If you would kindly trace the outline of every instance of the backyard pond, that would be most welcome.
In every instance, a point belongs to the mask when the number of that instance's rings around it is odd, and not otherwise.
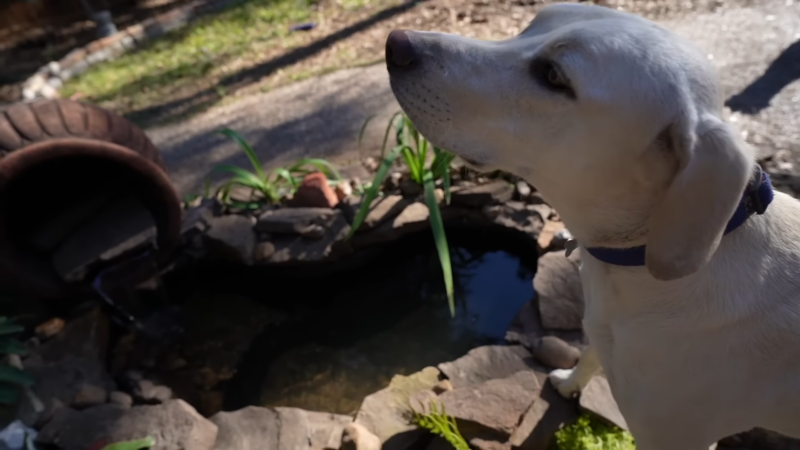
[[[260,272],[260,277],[242,271],[215,279],[204,277],[206,294],[222,285],[281,312],[283,319],[263,329],[244,354],[234,377],[226,382],[224,410],[237,409],[247,405],[284,406],[354,415],[364,397],[388,385],[394,374],[411,374],[425,367],[458,358],[477,346],[502,342],[510,323],[525,302],[531,301],[533,295],[532,280],[536,265],[536,250],[502,234],[448,230],[454,271],[456,298],[456,317],[450,316],[437,255],[428,232],[423,232],[394,243],[358,266],[340,270],[330,266],[320,270]]]

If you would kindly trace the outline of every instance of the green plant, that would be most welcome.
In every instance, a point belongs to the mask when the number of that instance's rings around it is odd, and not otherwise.
[[[121,442],[110,444],[102,448],[102,450],[138,450],[149,449],[155,445],[155,441],[152,437],[148,436],[148,437],[141,439]]]
[[[13,405],[19,400],[19,387],[31,386],[35,382],[29,375],[20,369],[11,365],[7,362],[0,363],[0,404]],[[24,328],[16,323],[11,318],[0,316],[0,355],[2,355],[7,359],[9,355],[21,355],[25,354],[25,348],[21,342],[13,336],[25,330]]]
[[[556,432],[555,437],[557,450],[635,450],[634,438],[629,433],[617,427],[605,423],[588,413],[583,413],[574,424],[567,426]]]
[[[385,132],[380,154],[381,162],[369,188],[365,190],[361,206],[354,219],[350,232],[351,238],[364,221],[374,200],[380,193],[380,189],[393,163],[401,154],[408,168],[410,179],[424,188],[424,199],[429,211],[429,219],[443,274],[451,316],[455,316],[453,276],[448,244],[438,201],[435,194],[435,181],[441,177],[446,204],[450,203],[450,165],[455,155],[433,145],[421,135],[408,117],[401,112],[397,112],[391,118]],[[389,134],[394,125],[396,145],[386,155],[386,146]],[[359,137],[359,145],[365,129],[371,119],[367,119],[362,127]],[[432,161],[428,163],[430,151],[433,155]]]
[[[323,172],[332,183],[342,182],[342,177],[333,165],[324,159],[314,158],[304,158],[287,168],[277,168],[268,172],[264,170],[260,160],[254,150],[239,133],[227,128],[218,132],[235,140],[248,158],[253,168],[252,172],[240,167],[232,165],[219,165],[214,169],[232,173],[233,177],[220,189],[222,200],[231,206],[246,209],[253,209],[259,207],[263,202],[270,203],[277,203],[283,196],[295,192],[305,175],[315,171]],[[261,199],[251,202],[234,202],[230,201],[231,188],[236,185],[249,188],[260,195]]]
[[[457,450],[470,450],[470,447],[458,429],[455,419],[447,415],[444,405],[441,403],[441,411],[435,401],[431,400],[429,404],[429,411],[425,413],[419,413],[412,409],[414,413],[413,421],[417,426],[443,438]]]

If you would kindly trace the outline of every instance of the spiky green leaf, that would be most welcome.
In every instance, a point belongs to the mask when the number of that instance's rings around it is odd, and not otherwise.
[[[430,170],[426,170],[423,176],[423,183],[425,194],[425,202],[429,209],[429,219],[443,274],[448,303],[450,310],[451,316],[455,318],[455,311],[454,288],[453,275],[448,244],[443,221],[437,200],[435,194],[435,187],[433,174]]]
[[[253,149],[241,135],[235,131],[228,128],[219,131],[219,133],[235,140],[246,154],[252,165],[258,178],[263,179],[267,179],[261,163],[257,155]]]
[[[382,184],[389,171],[392,164],[404,148],[401,146],[397,146],[391,150],[387,156],[383,159],[369,188],[365,192],[359,210],[354,218],[350,231],[348,235],[348,239],[352,237],[361,225],[366,217],[370,209],[372,203],[379,193]]]
[[[141,439],[121,442],[110,444],[102,448],[102,450],[139,450],[148,449],[154,446],[155,442],[154,438],[148,436],[148,437]]]
[[[26,386],[32,385],[34,382],[33,378],[28,374],[21,370],[5,364],[0,364],[0,382],[4,382],[14,384]]]

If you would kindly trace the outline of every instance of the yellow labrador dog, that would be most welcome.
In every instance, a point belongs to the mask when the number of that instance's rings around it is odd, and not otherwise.
[[[549,378],[564,396],[575,395],[602,366],[640,450],[706,450],[722,437],[758,426],[800,438],[800,202],[772,190],[768,177],[755,164],[753,152],[722,118],[722,98],[716,74],[705,55],[674,34],[643,18],[601,7],[576,4],[558,4],[544,8],[520,36],[501,42],[486,42],[448,34],[393,30],[386,45],[386,61],[395,97],[423,135],[481,169],[503,169],[531,181],[554,206],[580,244],[583,262],[580,270],[586,298],[584,326],[591,344],[575,369],[554,371]]]

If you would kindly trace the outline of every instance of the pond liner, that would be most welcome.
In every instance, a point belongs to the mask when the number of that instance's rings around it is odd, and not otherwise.
[[[0,285],[24,294],[48,299],[79,296],[90,291],[98,273],[106,271],[101,281],[104,289],[137,284],[153,276],[170,258],[172,252],[180,242],[181,211],[180,202],[157,149],[140,129],[122,117],[98,107],[65,100],[46,100],[25,104],[17,104],[0,113],[0,204]]]

